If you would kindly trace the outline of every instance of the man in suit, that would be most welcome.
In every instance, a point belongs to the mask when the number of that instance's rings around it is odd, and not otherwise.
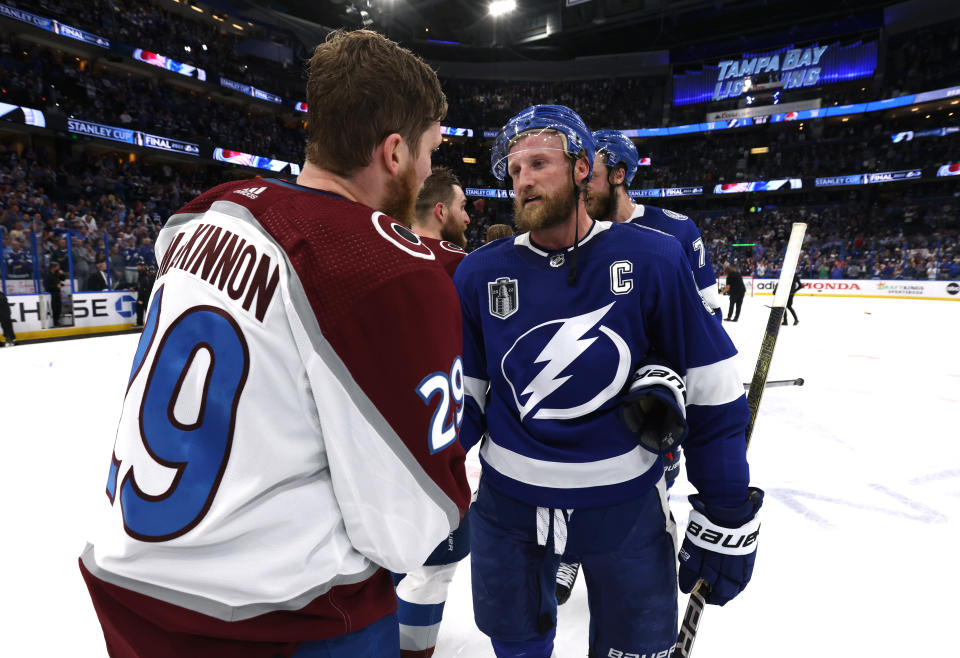
[[[107,290],[110,288],[106,270],[106,261],[99,261],[96,265],[96,269],[90,273],[86,283],[86,290],[93,291],[98,291]]]
[[[738,321],[746,289],[741,274],[729,265],[725,267],[726,284],[721,294],[729,294],[730,300],[726,321]]]

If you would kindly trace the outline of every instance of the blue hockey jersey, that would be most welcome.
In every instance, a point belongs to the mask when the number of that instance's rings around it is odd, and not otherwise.
[[[688,216],[668,210],[641,204],[637,204],[631,217],[627,221],[672,235],[679,241],[692,270],[700,292],[704,299],[711,307],[718,318],[722,318],[721,302],[718,290],[716,275],[700,233],[696,225]]]
[[[660,457],[640,447],[634,435],[622,424],[617,412],[618,401],[635,370],[655,353],[684,377],[688,391],[687,416],[691,438],[686,442],[688,478],[711,504],[736,505],[745,500],[749,478],[744,435],[748,412],[735,362],[735,347],[700,295],[677,239],[633,224],[595,222],[578,245],[578,275],[573,286],[567,282],[572,248],[551,251],[538,247],[527,234],[492,242],[465,257],[454,276],[463,311],[465,414],[460,436],[466,450],[482,439],[480,454],[485,481],[505,494],[533,505],[557,508],[581,508],[614,505],[636,498],[659,480],[664,470]]]

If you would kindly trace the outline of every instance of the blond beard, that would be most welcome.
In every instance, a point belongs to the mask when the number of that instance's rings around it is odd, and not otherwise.
[[[587,213],[592,219],[600,221],[605,220],[613,220],[616,209],[617,201],[612,187],[608,187],[608,192],[605,196],[601,196],[593,194],[588,195],[586,206]]]
[[[416,185],[416,168],[412,162],[407,168],[399,173],[397,177],[390,179],[387,184],[386,197],[382,203],[381,211],[398,222],[407,226],[411,226],[414,218],[416,198],[419,191]]]
[[[565,188],[553,196],[547,197],[542,197],[542,203],[533,208],[524,208],[520,198],[514,197],[514,222],[519,232],[535,231],[550,228],[564,223],[576,209],[577,199],[574,193],[573,181],[568,179]]]

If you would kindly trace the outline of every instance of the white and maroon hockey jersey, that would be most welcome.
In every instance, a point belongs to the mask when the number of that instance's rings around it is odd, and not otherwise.
[[[149,633],[130,619],[150,618],[164,631],[240,642],[224,655],[262,655],[247,645],[317,640],[358,630],[396,609],[388,570],[403,572],[421,565],[437,544],[457,526],[470,498],[458,436],[464,403],[459,302],[450,277],[427,245],[391,218],[341,197],[275,180],[229,182],[206,192],[171,217],[157,240],[158,275],[142,337],[134,359],[107,480],[102,519],[80,560],[103,626],[126,627],[128,633]]]

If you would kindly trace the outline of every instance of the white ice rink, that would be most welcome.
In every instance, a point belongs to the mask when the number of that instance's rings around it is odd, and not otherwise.
[[[753,482],[767,491],[755,576],[745,593],[724,608],[707,608],[693,656],[738,658],[960,656],[955,644],[960,574],[960,303],[910,300],[796,298],[800,324],[781,330],[769,379],[805,378],[805,386],[766,390],[749,453]],[[0,656],[105,657],[102,635],[77,567],[91,511],[102,496],[124,388],[138,336],[126,335],[0,349],[0,422],[5,470],[0,485],[3,503],[2,588],[5,611]],[[490,645],[473,624],[467,561],[458,571],[446,609],[436,657],[493,657]],[[739,324],[724,323],[739,348],[744,382],[752,373],[771,297],[747,298]],[[568,658],[586,655],[587,598],[581,579],[569,603],[561,608],[556,654]],[[673,504],[677,520],[686,522],[688,485],[682,479],[674,489]]]

